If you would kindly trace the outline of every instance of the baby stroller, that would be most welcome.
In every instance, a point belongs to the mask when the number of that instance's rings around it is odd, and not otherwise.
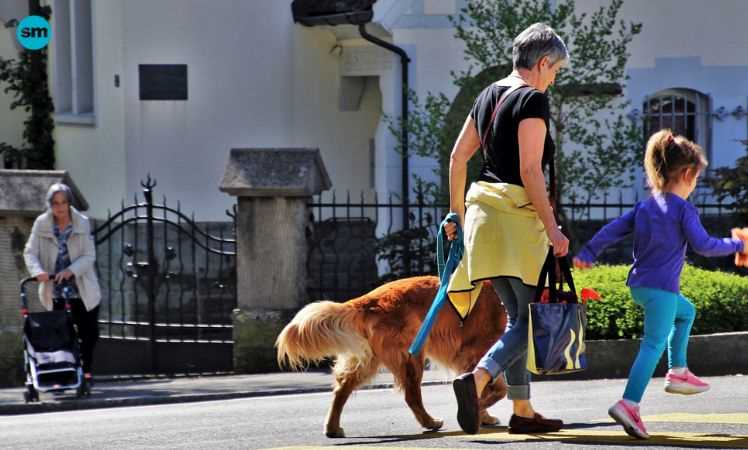
[[[76,390],[77,397],[90,396],[90,388],[84,377],[81,364],[78,337],[72,319],[71,306],[68,300],[68,287],[63,288],[65,311],[50,311],[35,313],[29,313],[25,284],[37,280],[33,277],[24,279],[20,284],[21,310],[24,320],[23,328],[24,362],[26,376],[24,397],[25,403],[39,401],[39,392],[60,392],[68,390]]]

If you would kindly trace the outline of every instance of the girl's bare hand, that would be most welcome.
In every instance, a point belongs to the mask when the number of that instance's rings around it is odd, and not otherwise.
[[[592,267],[592,263],[585,261],[582,260],[577,257],[573,257],[573,264],[575,268],[582,269],[588,269]]]

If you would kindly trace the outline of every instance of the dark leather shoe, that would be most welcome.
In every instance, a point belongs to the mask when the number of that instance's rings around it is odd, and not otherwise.
[[[465,373],[454,379],[453,386],[458,406],[457,419],[460,426],[465,433],[472,434],[478,434],[480,427],[480,421],[479,406],[476,387],[474,377],[472,373]]]
[[[547,419],[536,412],[533,418],[526,418],[519,416],[513,414],[510,419],[509,426],[509,433],[514,434],[528,434],[552,432],[559,431],[563,426],[563,421],[556,419]]]

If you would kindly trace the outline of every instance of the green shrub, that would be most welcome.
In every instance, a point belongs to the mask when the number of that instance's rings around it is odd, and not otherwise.
[[[686,265],[681,278],[681,290],[684,296],[690,299],[696,306],[697,314],[691,334],[702,334],[748,330],[748,278],[723,272],[705,270]],[[626,282],[629,266],[620,265],[612,266],[601,265],[585,271],[576,270],[574,274],[576,288],[580,290],[584,287],[594,288],[602,295],[602,301],[588,303],[588,339],[640,338],[643,331],[643,310],[633,302]]]

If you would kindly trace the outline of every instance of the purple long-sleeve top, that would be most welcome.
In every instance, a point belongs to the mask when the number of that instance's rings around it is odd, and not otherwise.
[[[709,236],[700,221],[697,210],[691,203],[672,193],[656,194],[645,201],[638,202],[632,210],[609,223],[599,230],[588,243],[584,245],[576,257],[591,264],[605,248],[621,240],[633,232],[633,264],[629,272],[627,283],[628,287],[644,287],[660,289],[678,293],[680,289],[680,276],[685,260],[686,246],[690,245],[695,252],[708,257],[721,256],[744,251],[744,244],[740,239],[726,238],[720,239]]]

